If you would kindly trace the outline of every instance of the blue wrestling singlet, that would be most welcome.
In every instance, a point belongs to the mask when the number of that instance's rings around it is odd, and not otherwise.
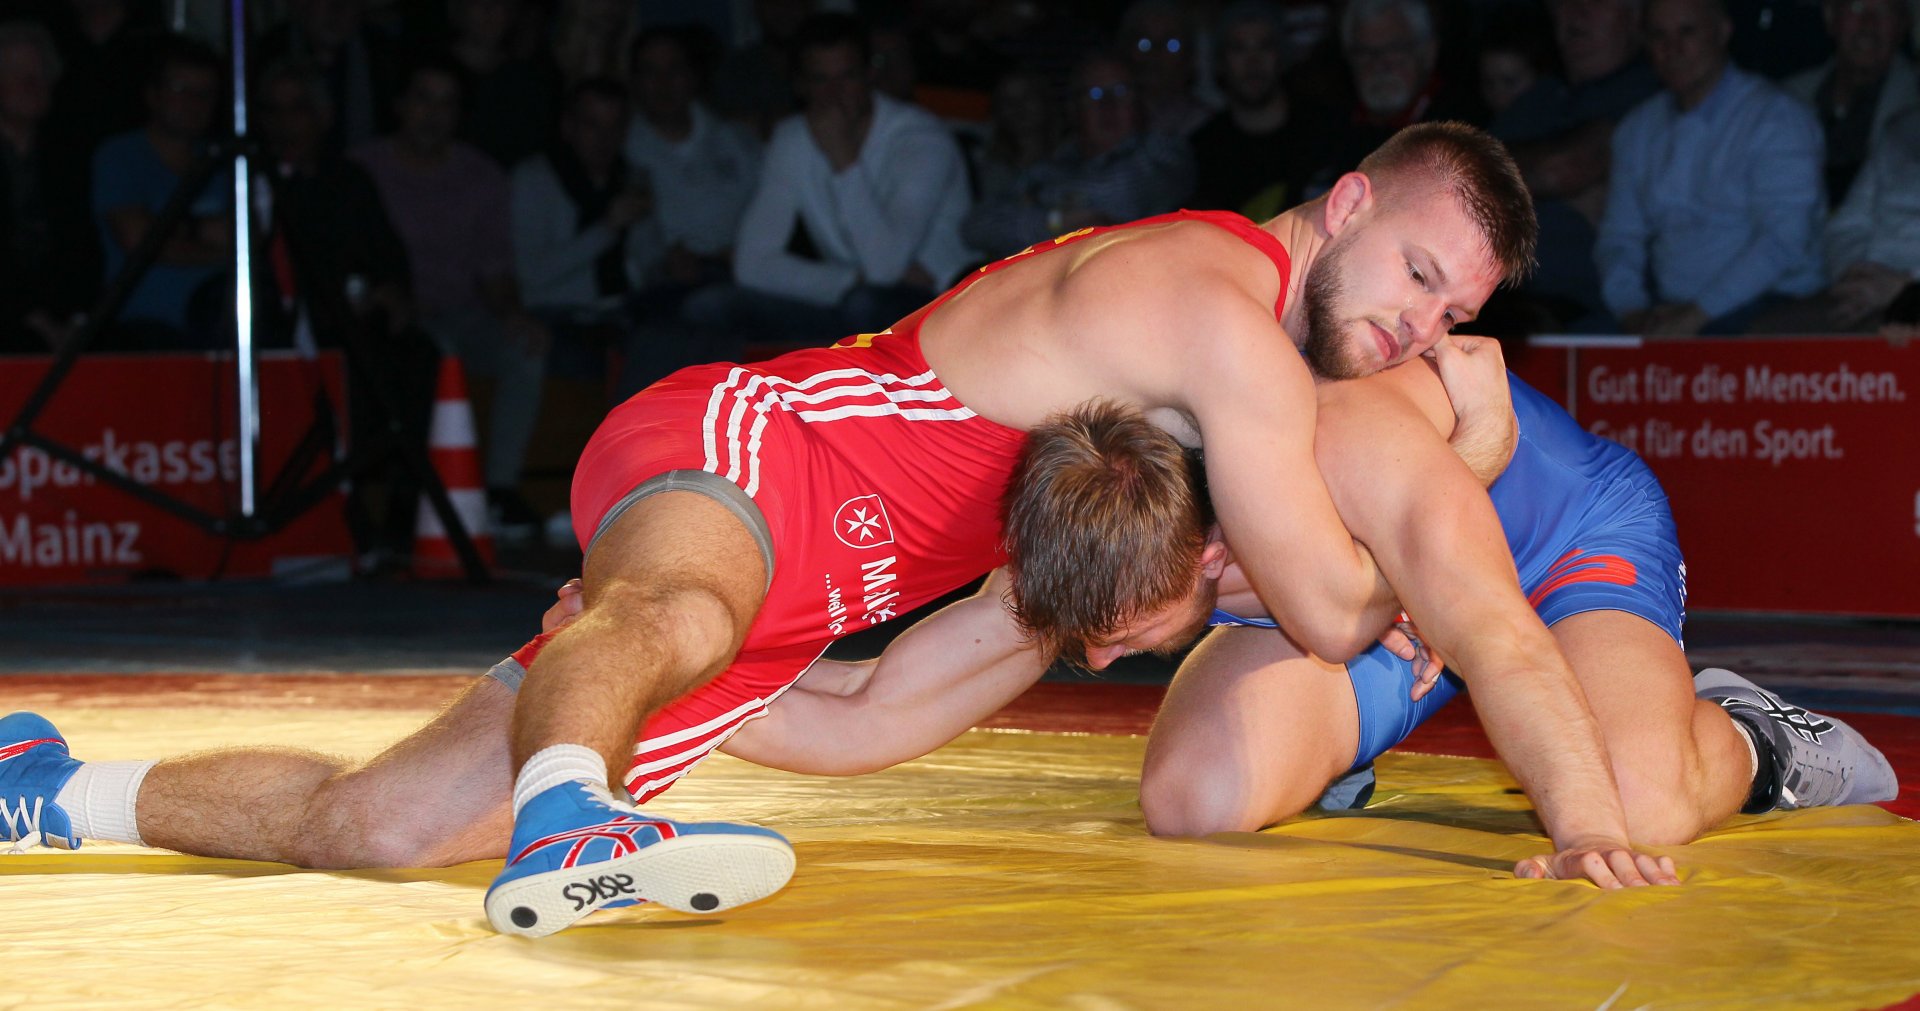
[[[1557,403],[1508,373],[1520,437],[1511,463],[1489,490],[1515,561],[1523,591],[1546,625],[1592,610],[1617,610],[1643,617],[1681,642],[1685,596],[1685,568],[1666,496],[1649,469],[1632,450],[1584,431]],[[1353,767],[1361,767],[1398,742],[1464,688],[1450,671],[1421,701],[1407,698],[1414,680],[1412,665],[1377,645],[1347,663],[1360,713],[1360,745]],[[1238,617],[1216,609],[1211,623],[1275,627],[1271,619]]]

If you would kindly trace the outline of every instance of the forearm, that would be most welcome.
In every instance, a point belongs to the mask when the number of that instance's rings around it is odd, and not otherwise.
[[[1467,683],[1483,726],[1496,751],[1527,794],[1556,848],[1563,850],[1598,840],[1626,842],[1626,822],[1604,742],[1578,683],[1544,628],[1534,631],[1517,627],[1473,634],[1448,653],[1459,676]]]
[[[980,594],[942,610],[901,635],[875,660],[856,662],[822,660],[815,663],[796,686],[771,707],[767,717],[744,728],[726,747],[730,754],[774,768],[815,775],[853,775],[882,769],[932,752],[1005,706],[1039,679],[1050,663],[1016,627],[1003,605],[999,585],[991,583]]]
[[[1449,441],[1450,448],[1467,466],[1482,487],[1489,487],[1504,471],[1511,459],[1516,445],[1517,425],[1510,406],[1500,414],[1490,411],[1461,414]]]

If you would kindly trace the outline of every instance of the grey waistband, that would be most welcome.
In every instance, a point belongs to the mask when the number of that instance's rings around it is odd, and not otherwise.
[[[766,568],[766,581],[769,589],[775,569],[775,553],[769,527],[757,504],[736,484],[717,474],[703,470],[681,469],[664,472],[646,480],[616,502],[603,516],[587,549],[590,555],[593,546],[618,518],[643,499],[668,491],[691,491],[705,495],[726,507],[746,526],[759,546]]]

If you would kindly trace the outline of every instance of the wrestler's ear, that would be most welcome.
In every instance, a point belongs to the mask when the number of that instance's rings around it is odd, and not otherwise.
[[[1214,535],[1210,536],[1203,550],[1201,558],[1203,576],[1208,579],[1219,579],[1230,562],[1230,554],[1223,540],[1218,537],[1218,526],[1214,530]]]
[[[1375,197],[1374,188],[1370,177],[1358,172],[1350,172],[1341,176],[1328,192],[1323,210],[1323,227],[1330,237],[1339,235],[1358,217],[1362,215],[1374,205]]]

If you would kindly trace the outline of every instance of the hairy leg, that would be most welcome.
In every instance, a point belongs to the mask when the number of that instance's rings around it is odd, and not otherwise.
[[[581,745],[596,752],[606,761],[610,784],[617,784],[631,757],[632,745],[646,716],[716,676],[736,654],[764,597],[767,568],[753,535],[735,515],[715,500],[695,492],[669,491],[642,500],[620,517],[594,544],[583,573],[583,611],[542,649],[529,671],[512,718],[512,768],[516,771],[535,753],[556,744]]]
[[[1679,647],[1663,630],[1634,614],[1602,610],[1577,614],[1557,622],[1551,630],[1579,680],[1603,734],[1634,842],[1655,845],[1686,843],[1738,810],[1751,785],[1751,760],[1746,742],[1723,709],[1694,697],[1691,668]]]
[[[1212,632],[1181,666],[1151,729],[1142,775],[1141,802],[1149,829],[1156,835],[1191,836],[1221,831],[1249,831],[1278,822],[1307,808],[1351,764],[1358,746],[1358,711],[1346,669],[1307,656],[1275,630],[1223,627]]]
[[[318,753],[281,748],[232,749],[188,755],[158,763],[142,783],[136,809],[141,836],[150,845],[202,856],[270,860],[321,868],[435,866],[504,855],[511,784],[506,731],[515,695],[492,678],[479,678],[428,724],[359,767]]]

